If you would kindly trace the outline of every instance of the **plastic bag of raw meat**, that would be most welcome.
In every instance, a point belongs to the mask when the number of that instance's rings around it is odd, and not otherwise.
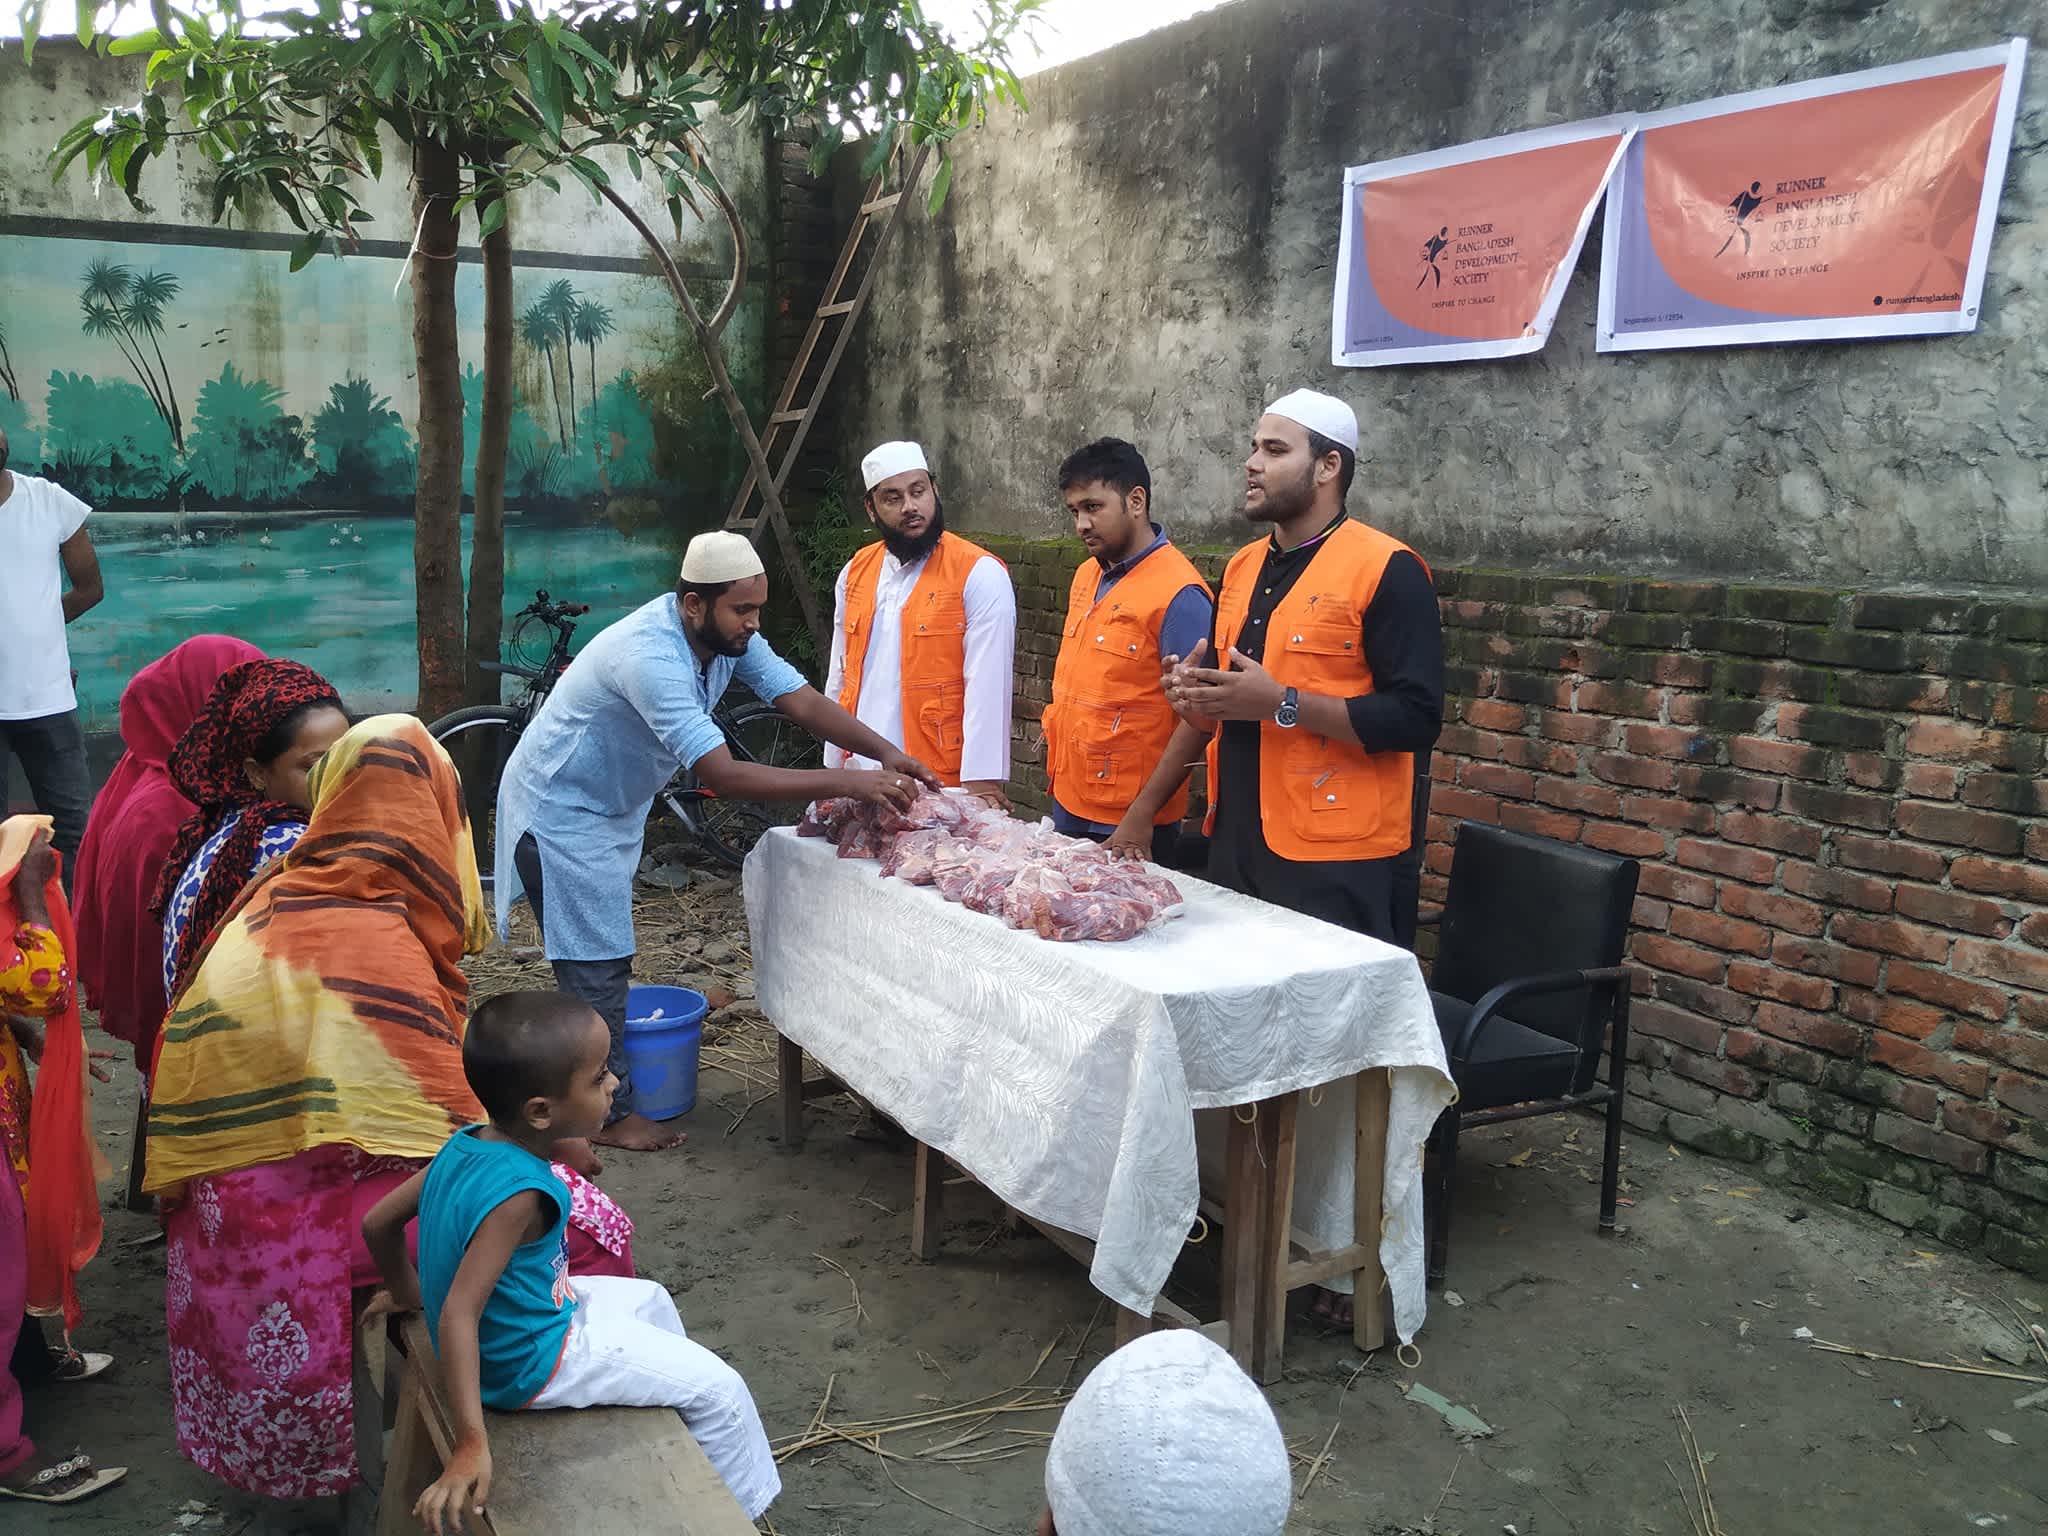
[[[1062,859],[1056,864],[1076,892],[1098,892],[1108,896],[1142,902],[1161,915],[1176,915],[1185,901],[1177,884],[1165,876],[1138,864],[1104,858],[1100,862]]]
[[[836,839],[836,833],[854,804],[850,799],[827,799],[813,802],[806,808],[795,829],[797,836]]]
[[[909,807],[904,809],[884,808],[877,815],[883,831],[912,831],[938,828],[957,832],[967,826],[976,808],[983,808],[980,800],[956,790],[937,792],[920,789]]]
[[[871,817],[866,815],[856,815],[838,837],[838,857],[842,859],[864,858],[877,860],[884,853],[884,835]]]
[[[894,838],[891,846],[883,856],[881,872],[884,876],[893,876],[914,885],[934,884],[936,866],[942,844],[957,844],[957,840],[944,828],[930,828],[902,833]]]
[[[1123,897],[1104,890],[1077,891],[1065,875],[1047,863],[1028,866],[1011,883],[1004,899],[1002,916],[1011,926],[1035,931],[1041,938],[1057,941],[1122,941],[1137,936],[1155,919],[1156,909],[1143,900]]]
[[[970,842],[954,839],[941,844],[934,848],[931,881],[945,900],[960,902],[984,862],[986,852]]]
[[[974,862],[974,868],[958,899],[962,905],[970,910],[994,916],[1001,916],[1006,894],[1026,866],[1014,860],[983,853]]]

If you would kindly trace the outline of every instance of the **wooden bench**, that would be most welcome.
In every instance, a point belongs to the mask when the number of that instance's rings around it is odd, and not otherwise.
[[[606,1408],[485,1414],[493,1465],[493,1483],[482,1528],[495,1536],[561,1536],[578,1531],[663,1531],[688,1536],[753,1536],[756,1531],[673,1409]],[[454,1438],[440,1370],[423,1317],[412,1313],[390,1329],[383,1389],[392,1436],[377,1517],[376,1536],[416,1536],[421,1528],[411,1513],[419,1494],[438,1476]],[[471,1531],[480,1523],[465,1517]]]

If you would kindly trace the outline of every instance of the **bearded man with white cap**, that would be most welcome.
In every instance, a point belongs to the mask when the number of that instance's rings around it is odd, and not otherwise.
[[[630,896],[653,800],[680,768],[692,768],[705,788],[734,801],[803,801],[842,796],[906,807],[919,784],[939,788],[935,775],[810,686],[758,633],[768,585],[760,555],[744,536],[724,531],[699,534],[687,547],[677,587],[600,632],[574,659],[519,739],[501,776],[497,807],[495,893],[498,928],[505,933],[511,904],[523,893],[532,905],[559,988],[585,1001],[607,1021],[612,1041],[610,1068],[620,1081],[609,1124],[594,1140],[633,1150],[654,1150],[683,1140],[635,1111],[622,1037],[635,941]],[[735,679],[819,739],[836,744],[879,765],[872,769],[791,770],[735,757],[711,712]]]
[[[929,765],[945,784],[960,786],[1007,807],[1015,634],[1015,598],[1006,569],[998,558],[945,528],[942,500],[922,449],[916,442],[890,441],[875,448],[862,461],[865,509],[882,537],[849,560],[835,584],[834,638],[825,693],[886,740]],[[841,761],[828,751],[828,766]]]
[[[1292,1500],[1289,1452],[1272,1409],[1255,1384],[1218,1345],[1193,1330],[1169,1330],[1143,1336],[1111,1354],[1088,1375],[1062,1414],[1048,1451],[1045,1473],[1047,1507],[1039,1522],[1038,1536],[1281,1536]]]

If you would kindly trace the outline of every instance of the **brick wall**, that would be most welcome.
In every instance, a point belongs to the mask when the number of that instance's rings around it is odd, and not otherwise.
[[[2048,604],[1720,584],[1439,572],[1449,676],[1446,722],[1435,757],[1426,900],[1441,897],[1457,821],[1472,818],[1627,854],[1644,861],[1632,952],[1644,978],[1633,1014],[1632,1124],[2035,1274],[2048,1276],[2048,785],[2042,755],[2048,720]],[[1029,806],[1044,803],[1035,725],[1046,698],[1076,547],[988,540],[1012,565],[1020,602],[1017,794]],[[1190,551],[1213,579],[1223,554]]]

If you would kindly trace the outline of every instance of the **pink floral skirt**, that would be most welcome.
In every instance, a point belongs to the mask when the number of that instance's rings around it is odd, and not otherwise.
[[[197,1179],[164,1217],[168,1237],[166,1299],[175,1426],[180,1450],[197,1466],[243,1491],[280,1499],[339,1495],[359,1480],[352,1404],[352,1330],[355,1291],[380,1283],[361,1236],[362,1219],[376,1202],[423,1165],[368,1156],[353,1148],[328,1145],[277,1163]],[[570,1240],[571,1273],[631,1274],[631,1222],[597,1187],[570,1174],[574,1220]]]

